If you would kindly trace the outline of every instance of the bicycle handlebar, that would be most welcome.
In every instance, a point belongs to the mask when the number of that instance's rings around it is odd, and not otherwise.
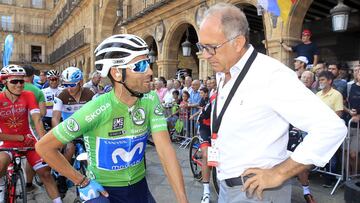
[[[36,149],[33,147],[22,147],[6,148],[1,148],[0,146],[0,151],[12,151],[21,152],[32,151]]]

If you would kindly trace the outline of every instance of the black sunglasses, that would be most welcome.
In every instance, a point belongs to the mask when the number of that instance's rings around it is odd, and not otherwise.
[[[9,80],[9,83],[14,84],[14,85],[20,83],[20,84],[24,84],[25,81],[21,79],[16,79],[12,80]]]

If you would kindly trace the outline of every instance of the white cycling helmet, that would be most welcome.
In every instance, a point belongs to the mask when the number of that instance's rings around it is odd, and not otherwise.
[[[26,74],[25,69],[18,65],[14,65],[13,64],[6,66],[4,68],[3,67],[0,73],[2,79],[5,79],[10,76],[25,76]]]
[[[101,75],[101,77],[106,77],[108,74],[111,67],[118,65],[125,65],[129,63],[133,59],[138,56],[145,55],[149,54],[148,46],[144,40],[139,37],[135,35],[127,34],[120,34],[118,35],[114,35],[106,39],[96,48],[94,52],[96,57],[95,65],[96,69]]]
[[[68,67],[63,71],[61,76],[63,83],[69,83],[73,84],[77,83],[83,79],[82,71],[79,68],[75,67]]]
[[[49,70],[48,72],[47,70],[46,76],[47,78],[54,77],[60,77],[60,72],[56,70]]]

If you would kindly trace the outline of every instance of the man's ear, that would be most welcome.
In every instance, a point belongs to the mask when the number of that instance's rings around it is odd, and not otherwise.
[[[119,69],[115,68],[111,68],[110,71],[111,76],[117,81],[121,81],[122,77],[122,75]]]
[[[246,40],[245,36],[239,35],[241,36],[238,36],[235,40],[235,48],[236,46],[235,51],[237,52],[241,52],[245,45]]]

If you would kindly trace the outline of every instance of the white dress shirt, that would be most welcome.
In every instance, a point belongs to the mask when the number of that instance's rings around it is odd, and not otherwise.
[[[304,164],[313,164],[319,166],[324,166],[340,146],[343,141],[347,131],[343,121],[327,106],[309,90],[304,86],[293,71],[280,62],[268,56],[259,53],[241,84],[238,88],[224,115],[219,129],[217,143],[220,159],[217,171],[219,180],[240,176],[244,170],[252,167],[271,168],[287,159],[291,153],[287,149],[289,123],[308,133],[304,140],[290,156],[294,161]],[[244,56],[230,69],[231,79],[224,85],[225,74],[220,72],[216,75],[219,86],[217,101],[217,114],[218,116],[237,77],[253,51],[253,47],[251,45]]]

